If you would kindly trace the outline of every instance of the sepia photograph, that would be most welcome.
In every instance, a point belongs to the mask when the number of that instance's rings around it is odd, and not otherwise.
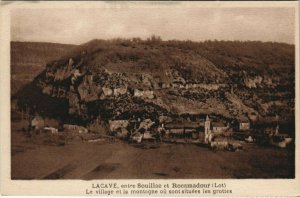
[[[12,181],[47,180],[79,180],[83,181],[130,180],[134,179],[154,181],[178,179],[234,179],[238,182],[247,179],[296,179],[296,173],[296,88],[296,52],[298,44],[296,6],[229,6],[201,6],[200,2],[191,5],[180,2],[106,3],[105,6],[96,7],[19,7],[10,10],[9,54],[10,58],[10,127],[9,138],[10,177]],[[173,189],[187,187],[173,184]],[[152,184],[144,187],[152,189]]]

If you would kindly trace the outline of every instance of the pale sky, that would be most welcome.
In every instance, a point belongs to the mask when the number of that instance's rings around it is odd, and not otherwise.
[[[78,44],[81,44],[93,39],[109,39],[118,37],[125,38],[140,37],[144,39],[154,34],[160,36],[164,40],[168,40],[172,39],[200,41],[207,40],[248,40],[271,41],[290,43],[294,43],[295,8],[225,8],[197,7],[193,8],[189,7],[184,8],[167,6],[162,6],[158,8],[135,8],[131,7],[109,8],[96,8],[92,9],[82,8],[73,9],[69,8],[55,9],[46,8],[42,9],[18,9],[11,12],[11,40],[16,41],[36,41]]]

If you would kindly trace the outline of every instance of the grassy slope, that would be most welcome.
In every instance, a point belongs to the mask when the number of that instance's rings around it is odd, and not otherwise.
[[[32,81],[34,77],[38,75],[44,68],[45,64],[51,60],[59,58],[63,54],[74,47],[74,45],[70,45],[53,43],[46,43],[38,42],[40,43],[32,42],[11,42],[11,91],[12,91],[11,95],[14,95],[18,90],[26,84]]]
[[[54,71],[65,66],[71,56],[77,64],[82,58],[83,62],[81,69],[91,71],[96,77],[101,75],[104,68],[113,73],[116,72],[125,73],[127,79],[131,82],[137,82],[141,75],[148,76],[151,82],[172,82],[176,77],[181,76],[187,81],[203,83],[223,83],[231,86],[235,84],[234,94],[224,94],[225,90],[215,91],[217,92],[200,90],[195,93],[181,93],[177,90],[172,90],[176,94],[171,94],[167,91],[156,91],[159,101],[166,109],[170,109],[180,113],[188,112],[199,113],[215,113],[230,117],[242,114],[246,114],[253,110],[265,117],[281,113],[289,119],[293,116],[294,108],[294,46],[282,43],[242,42],[209,41],[199,43],[187,41],[169,41],[149,40],[145,41],[139,40],[124,40],[120,39],[111,41],[97,40],[93,40],[70,50],[57,61],[47,63]],[[252,78],[256,76],[260,76],[272,79],[274,86],[268,87],[264,85],[255,89],[250,89],[244,86],[243,82],[247,78]],[[131,83],[136,86],[146,87],[144,83]],[[84,56],[82,54],[83,50],[87,52]]]

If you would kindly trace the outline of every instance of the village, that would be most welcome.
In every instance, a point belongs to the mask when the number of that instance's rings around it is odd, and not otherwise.
[[[11,39],[7,41],[8,60],[10,105],[5,103],[10,110],[4,118],[10,119],[10,127],[3,126],[3,131],[10,141],[3,141],[7,157],[8,176],[13,180],[49,180],[74,179],[79,180],[162,179],[291,179],[296,177],[296,109],[295,52],[297,48],[294,41],[294,8],[287,6],[281,9],[257,9],[244,7],[236,10],[230,7],[219,8],[184,5],[184,9],[176,3],[174,8],[164,10],[165,5],[138,6],[127,12],[128,5],[118,6],[111,12],[109,8],[85,10],[61,9],[42,10],[44,18],[38,10],[18,9],[10,12]],[[242,23],[253,20],[262,23]],[[61,20],[48,20],[54,17]]]
[[[215,116],[206,115],[204,119],[200,118],[192,121],[189,119],[173,119],[167,116],[160,116],[157,122],[147,119],[141,120],[140,118],[128,120],[110,120],[106,123],[98,118],[86,126],[82,126],[74,124],[62,123],[55,119],[43,118],[38,115],[34,116],[28,116],[26,124],[22,128],[23,132],[29,136],[41,134],[49,134],[52,136],[59,136],[70,135],[78,138],[83,142],[93,143],[107,140],[118,139],[133,145],[142,145],[146,148],[154,148],[160,142],[179,144],[194,144],[198,146],[205,147],[214,151],[220,150],[229,151],[234,151],[243,150],[243,145],[249,143],[267,146],[273,146],[281,148],[286,148],[294,140],[287,134],[280,132],[279,124],[273,127],[266,128],[262,131],[258,132],[252,129],[250,120],[245,119],[241,119],[234,124],[227,122],[221,120],[217,121],[211,118]]]

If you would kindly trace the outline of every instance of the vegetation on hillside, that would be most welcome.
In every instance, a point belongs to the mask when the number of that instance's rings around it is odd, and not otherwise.
[[[93,40],[85,44],[76,47],[72,47],[62,56],[47,63],[46,68],[35,80],[18,94],[20,101],[42,113],[65,118],[75,116],[78,120],[100,116],[104,119],[124,119],[131,115],[141,115],[141,112],[151,112],[148,116],[167,114],[192,113],[221,115],[226,118],[238,118],[245,117],[251,119],[274,120],[277,114],[283,120],[290,120],[294,118],[295,76],[295,46],[282,43],[247,41],[210,41],[198,42],[173,40],[169,41],[163,41],[158,37],[154,36],[146,40],[137,38],[129,39]],[[108,97],[103,93],[102,88],[117,89],[126,87],[127,93],[123,96]],[[136,101],[134,94],[136,89],[153,91],[154,96],[151,100],[143,98]],[[47,99],[40,100],[41,97],[50,98],[57,101],[66,100],[68,104],[61,103],[63,112],[49,112],[55,109]],[[77,69],[80,76],[73,85],[72,76]],[[92,75],[92,81],[86,82],[88,77]],[[75,114],[71,116],[70,109]],[[85,92],[85,96],[79,95]],[[32,100],[33,95],[36,99]]]

